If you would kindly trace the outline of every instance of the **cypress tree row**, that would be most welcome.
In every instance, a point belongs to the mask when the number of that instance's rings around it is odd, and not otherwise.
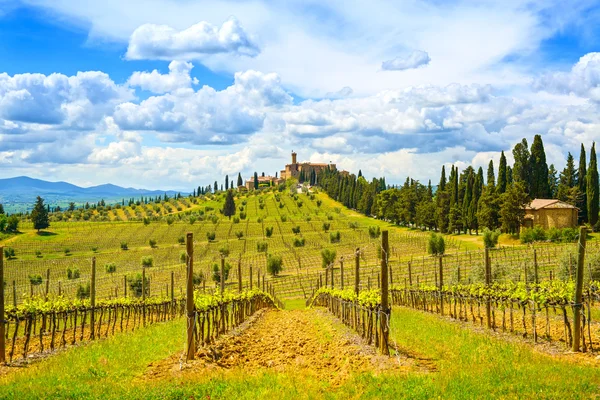
[[[506,191],[507,183],[507,161],[503,150],[501,153],[499,164],[498,180],[497,185],[497,190],[498,194],[502,194]]]
[[[548,166],[546,162],[546,157],[541,136],[539,135],[535,135],[533,143],[531,147],[530,160],[529,193],[532,198],[549,198],[550,192],[548,178]]]

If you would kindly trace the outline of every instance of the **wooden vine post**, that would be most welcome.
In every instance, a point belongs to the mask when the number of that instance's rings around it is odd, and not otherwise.
[[[440,307],[441,315],[444,316],[444,309],[443,288],[443,255],[439,255],[439,295]]]
[[[410,287],[412,288],[412,268],[410,260],[408,263],[408,279]]]
[[[360,248],[357,248],[355,254],[355,293],[357,297],[359,295],[360,277]]]
[[[580,349],[581,321],[582,298],[583,286],[583,280],[585,256],[586,242],[587,231],[585,227],[580,227],[578,246],[578,255],[576,275],[576,285],[574,299],[574,304],[573,308],[574,314],[573,345],[572,350],[577,353]]]
[[[220,277],[220,293],[222,297],[224,295],[225,285],[225,274],[224,276],[225,270],[225,257],[221,255]]]
[[[252,291],[253,285],[253,269],[251,265],[249,268],[249,278],[250,288]]]
[[[50,275],[50,269],[48,268],[46,272],[46,280],[45,295],[45,299],[47,302],[48,298],[49,291]]]
[[[95,309],[96,303],[95,305],[96,285],[96,259],[97,258],[93,257],[91,267],[91,273],[90,296],[90,303],[91,307],[90,314],[90,338],[93,340],[95,337]]]
[[[344,287],[344,260],[343,255],[340,259],[340,287],[343,291]]]
[[[4,253],[3,255],[4,248],[0,246],[0,363],[6,363],[5,352],[6,354],[5,344],[5,292],[4,288],[5,284],[4,277]]]
[[[127,298],[127,279],[126,275],[123,276],[124,292],[124,297]]]
[[[145,303],[146,297],[146,271],[145,267],[142,267],[142,304],[143,326],[145,326],[146,320],[146,307]]]
[[[331,289],[334,289],[334,264],[332,263],[330,267],[331,273]]]
[[[534,249],[534,274],[535,284],[538,284],[539,282],[538,270],[537,253],[537,249]]]
[[[491,266],[489,254],[489,248],[486,247],[484,250],[485,275],[485,283],[488,287],[491,283]],[[490,329],[491,327],[491,302],[489,298],[486,300],[486,316],[487,328]]]
[[[171,298],[171,302],[174,303],[174,273],[172,270],[171,275],[171,292],[170,290]]]
[[[384,230],[382,233],[382,247],[381,270],[381,307],[382,311],[380,321],[380,350],[382,354],[389,355],[388,341],[389,333],[388,331],[389,317],[388,286],[388,270],[389,250],[388,231]]]
[[[193,283],[193,233],[187,233],[186,240],[187,265],[186,296],[187,327],[187,338],[186,361],[193,360],[195,353],[194,331],[195,319]]]
[[[238,260],[238,290],[241,294],[242,290],[242,282],[241,265],[241,260]]]

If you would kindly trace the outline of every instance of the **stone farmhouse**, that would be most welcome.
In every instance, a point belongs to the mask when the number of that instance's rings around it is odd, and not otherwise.
[[[523,226],[528,228],[539,227],[544,229],[555,228],[570,228],[578,226],[578,208],[572,205],[557,199],[534,199],[529,205],[525,207],[525,214]]]

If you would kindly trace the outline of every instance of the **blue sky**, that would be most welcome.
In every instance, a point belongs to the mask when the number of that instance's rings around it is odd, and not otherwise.
[[[184,190],[219,179],[226,174],[250,176],[254,171],[274,173],[284,167],[293,148],[302,160],[335,162],[342,168],[388,178],[388,182],[401,182],[407,177],[437,180],[441,164],[483,166],[522,139],[542,133],[549,161],[562,168],[567,151],[577,154],[581,142],[587,147],[600,138],[600,53],[600,8],[596,2],[524,1],[394,1],[294,1],[184,1],[0,0],[0,177],[24,175],[51,180],[64,180],[85,186],[109,182],[129,186]]]

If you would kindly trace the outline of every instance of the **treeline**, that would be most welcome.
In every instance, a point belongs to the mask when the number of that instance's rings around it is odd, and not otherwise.
[[[317,184],[325,190],[329,196],[349,207],[367,215],[386,220],[401,225],[440,231],[444,233],[470,233],[485,228],[492,230],[499,229],[507,233],[517,233],[523,222],[525,207],[531,200],[538,198],[544,199],[557,198],[579,208],[579,223],[588,224],[596,230],[600,230],[598,219],[599,207],[599,183],[595,144],[592,144],[588,164],[584,144],[581,145],[579,168],[575,168],[574,156],[568,154],[565,167],[559,174],[553,164],[548,166],[541,135],[536,135],[530,148],[525,138],[512,149],[514,164],[508,166],[506,156],[502,151],[497,171],[491,159],[485,173],[481,167],[476,171],[471,165],[462,171],[452,165],[449,174],[442,165],[439,183],[434,188],[430,181],[426,185],[408,177],[401,187],[386,185],[385,178],[375,178],[369,182],[360,173],[347,175],[333,169],[328,169],[318,177]]]

